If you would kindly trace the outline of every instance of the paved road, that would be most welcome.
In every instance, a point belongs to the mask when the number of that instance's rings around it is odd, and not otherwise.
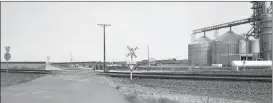
[[[71,70],[63,73],[54,75],[50,75],[25,83],[17,85],[6,87],[1,87],[1,103],[128,103],[123,96],[119,94],[117,90],[111,87],[103,81],[102,81],[96,76],[94,72],[89,72],[86,70],[81,71],[77,70]]]

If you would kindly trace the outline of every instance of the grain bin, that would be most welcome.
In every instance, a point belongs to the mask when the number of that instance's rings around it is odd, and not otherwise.
[[[254,39],[249,41],[251,41],[251,53],[256,54],[260,53],[260,46],[259,39]]]
[[[193,66],[204,66],[211,65],[211,55],[210,44],[212,41],[213,40],[205,36],[202,37],[196,40],[191,44],[189,44],[188,49],[189,64]]]
[[[246,50],[247,46],[247,45],[245,40],[240,40],[239,43],[239,54],[244,54],[248,52],[246,51],[247,49]]]
[[[239,54],[246,54],[250,52],[250,45],[249,40],[240,40],[239,43]]]
[[[272,60],[272,14],[264,14],[263,16],[262,14],[261,27],[260,42],[260,46],[262,47],[261,50],[262,55],[260,56],[262,56],[264,60]]]
[[[243,37],[242,36],[237,34],[230,30],[231,31],[229,31],[222,35],[217,39],[215,40],[217,41],[212,42],[211,50],[213,51],[211,52],[212,58],[212,64],[220,64],[219,59],[221,59],[220,56],[227,55],[238,54],[239,52],[239,41],[243,39]],[[222,64],[225,65],[230,65],[230,63],[226,64]],[[229,56],[226,57],[229,58]]]

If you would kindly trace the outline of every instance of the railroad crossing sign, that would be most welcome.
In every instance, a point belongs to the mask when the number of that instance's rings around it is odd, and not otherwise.
[[[8,67],[9,69],[8,64],[8,62],[11,58],[11,54],[9,53],[10,51],[10,46],[6,46],[5,49],[6,49],[6,53],[5,53],[4,57],[7,62],[6,61],[7,65],[7,73],[8,71]]]
[[[50,57],[48,55],[47,58],[48,62],[50,59]]]
[[[10,46],[6,46],[5,48],[7,53],[11,52],[10,51]]]
[[[129,61],[128,60],[127,65],[129,65],[129,67],[132,71],[136,66],[137,62],[135,61]]]
[[[137,47],[133,48],[132,48],[128,46],[126,47],[128,48],[130,52],[125,56],[129,57],[130,56],[131,57],[131,61],[128,61],[127,64],[129,66],[130,70],[130,78],[132,81],[132,73],[134,68],[136,67],[137,63],[136,61],[133,61],[133,57],[137,58],[135,57],[137,57],[135,53],[135,52],[138,48]]]
[[[8,53],[5,53],[4,57],[6,61],[10,60],[11,58],[11,57],[10,53],[6,52]]]
[[[50,60],[50,56],[45,57],[48,59],[46,59],[47,61],[48,64]]]
[[[131,56],[131,62],[134,56],[136,58],[137,57],[135,53],[135,52],[138,48],[139,47],[133,48],[132,48],[128,46],[126,47],[128,48],[130,52],[126,55],[127,57]]]
[[[7,61],[11,59],[11,56],[9,52],[10,52],[10,46],[6,46],[6,48],[5,46],[6,52],[4,56],[5,60]]]

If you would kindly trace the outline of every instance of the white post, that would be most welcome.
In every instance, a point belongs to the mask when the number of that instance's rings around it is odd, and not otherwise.
[[[130,75],[130,80],[132,80],[132,69]]]

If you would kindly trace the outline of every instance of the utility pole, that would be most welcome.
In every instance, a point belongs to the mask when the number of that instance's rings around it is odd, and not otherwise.
[[[228,46],[228,65],[227,65],[229,68],[229,43]]]
[[[105,52],[106,52],[105,47],[105,29],[107,26],[111,26],[111,24],[96,24],[103,27],[104,34],[103,38],[104,36],[104,65],[103,63],[104,72],[106,72],[107,71],[105,67],[106,67],[105,64],[106,57]]]
[[[149,59],[149,44],[148,47],[148,60],[147,58],[148,62],[148,66],[150,66],[149,62],[150,64]]]
[[[72,52],[70,52],[70,59],[69,57],[70,61],[70,66],[72,64],[72,60],[73,56],[72,58]]]

